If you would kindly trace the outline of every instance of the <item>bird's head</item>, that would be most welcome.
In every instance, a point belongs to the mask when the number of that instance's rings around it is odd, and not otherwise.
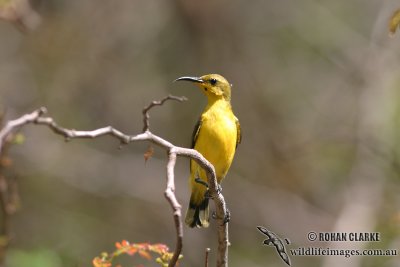
[[[231,86],[227,80],[223,76],[216,74],[208,74],[200,77],[187,77],[187,76],[176,79],[175,81],[190,81],[195,83],[202,89],[203,93],[207,96],[209,100],[226,99],[224,100],[230,101],[231,97]]]

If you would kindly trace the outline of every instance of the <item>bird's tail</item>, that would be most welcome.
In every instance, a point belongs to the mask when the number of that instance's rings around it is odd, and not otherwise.
[[[209,199],[207,198],[203,198],[203,199],[198,205],[198,203],[194,201],[194,195],[192,194],[189,205],[186,215],[185,222],[188,226],[192,227],[199,227],[197,228],[205,227],[205,228],[209,226]]]

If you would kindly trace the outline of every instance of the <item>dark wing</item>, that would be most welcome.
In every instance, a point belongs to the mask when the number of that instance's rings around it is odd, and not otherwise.
[[[202,118],[200,117],[195,126],[194,130],[192,134],[192,143],[191,148],[193,149],[197,140],[198,136],[202,123]]]
[[[194,128],[192,135],[192,143],[191,147],[193,150],[198,137],[198,133],[199,134],[202,123],[202,118],[200,117],[197,122]],[[193,164],[190,164],[190,172],[191,170],[191,165]]]
[[[236,117],[236,119],[235,123],[236,122],[237,134],[236,149],[237,147],[240,142],[241,144],[242,137],[240,124],[238,119]]]

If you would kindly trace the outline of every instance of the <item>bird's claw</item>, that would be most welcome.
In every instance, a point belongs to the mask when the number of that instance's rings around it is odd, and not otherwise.
[[[197,178],[194,180],[198,183],[202,184],[206,186],[207,184],[207,190],[204,195],[205,198],[212,199],[213,197],[208,188],[208,184],[202,180],[198,178]],[[218,184],[217,183],[217,187],[216,189],[217,195],[221,193],[222,191],[222,187]]]
[[[231,217],[230,211],[227,208],[226,210],[226,214],[223,220],[223,224],[221,225],[224,225],[230,221]],[[217,219],[217,216],[215,211],[214,211],[211,216],[212,216],[213,219]]]
[[[222,186],[221,185],[217,183],[217,187],[216,188],[217,194],[220,194],[222,191]]]
[[[215,211],[213,211],[211,217],[216,220],[217,218],[217,216]]]
[[[226,210],[226,214],[224,218],[223,225],[224,225],[230,221],[231,217],[230,211],[227,209]]]

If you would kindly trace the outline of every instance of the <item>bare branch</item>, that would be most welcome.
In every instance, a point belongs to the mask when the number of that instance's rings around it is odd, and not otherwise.
[[[57,123],[50,117],[38,117],[32,121],[33,123],[47,126],[57,134],[63,135],[67,141],[76,138],[94,138],[106,135],[112,136],[118,139],[121,143],[126,144],[129,142],[130,136],[126,135],[121,132],[110,126],[105,127],[90,131],[78,131],[76,130],[63,128],[57,125]]]
[[[168,100],[175,100],[181,102],[185,101],[188,99],[184,96],[178,97],[179,96],[168,95],[168,96],[158,101],[152,101],[149,105],[144,108],[142,112],[143,114],[143,124],[144,124],[143,128],[143,132],[148,131],[150,126],[149,119],[150,118],[148,113],[150,109],[154,107],[154,106],[158,106],[162,105]]]
[[[15,120],[9,121],[6,125],[0,132],[0,151],[7,136],[15,129],[24,125],[32,123],[47,126],[55,133],[61,135],[68,141],[75,138],[94,138],[106,135],[116,138],[123,144],[128,144],[132,142],[145,141],[155,144],[167,151],[168,155],[167,174],[167,187],[165,191],[165,196],[172,208],[176,231],[176,238],[177,242],[173,258],[168,266],[175,266],[181,252],[182,248],[183,230],[181,214],[181,207],[175,195],[174,170],[177,155],[195,160],[206,171],[208,180],[210,194],[215,204],[216,210],[216,216],[218,227],[218,244],[217,267],[223,266],[227,266],[228,260],[228,223],[224,222],[227,212],[226,204],[223,196],[219,190],[214,168],[212,164],[205,159],[200,153],[195,150],[176,146],[164,139],[150,132],[149,127],[149,111],[152,107],[162,105],[165,101],[170,100],[185,101],[186,97],[178,97],[170,95],[159,101],[154,101],[143,109],[143,119],[144,127],[142,133],[135,135],[128,135],[110,126],[89,131],[80,131],[61,127],[50,117],[43,117],[47,111],[45,108],[41,108],[29,114],[26,114]]]
[[[176,160],[176,154],[170,151],[168,156],[169,158],[167,166],[167,188],[165,191],[165,196],[170,204],[173,210],[173,214],[174,218],[175,226],[177,230],[177,238],[175,252],[169,264],[169,267],[175,266],[176,262],[178,261],[183,244],[183,227],[181,217],[181,206],[176,198],[175,191],[174,175],[174,171]]]
[[[34,121],[46,112],[46,108],[41,108],[29,114],[26,114],[17,119],[10,121],[7,122],[5,126],[1,129],[0,134],[0,152],[3,148],[3,146],[4,142],[9,134],[17,128],[26,124],[34,122]]]

